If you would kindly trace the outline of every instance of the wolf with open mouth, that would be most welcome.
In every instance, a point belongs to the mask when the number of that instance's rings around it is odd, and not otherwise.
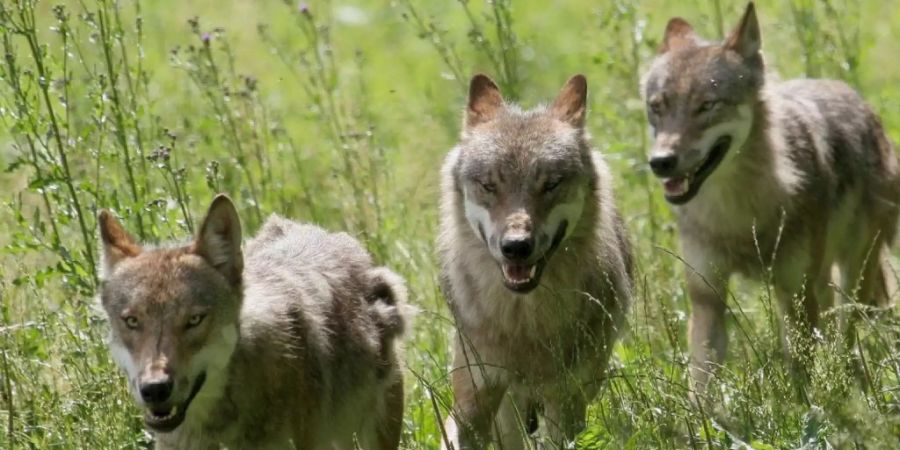
[[[551,105],[526,110],[504,101],[496,84],[483,74],[472,78],[461,141],[448,155],[443,166],[439,249],[442,266],[443,288],[457,325],[452,377],[455,405],[444,429],[455,450],[483,448],[492,440],[505,449],[525,448],[523,426],[557,443],[569,442],[584,424],[585,407],[597,391],[630,298],[632,289],[630,248],[624,227],[613,200],[610,173],[600,154],[592,150],[585,126],[587,83],[581,74],[571,78]]]
[[[670,203],[678,221],[692,307],[689,331],[692,377],[699,392],[704,392],[715,368],[723,362],[727,346],[725,323],[727,282],[733,273],[741,273],[757,278],[770,277],[787,325],[794,327],[805,338],[787,342],[789,364],[802,369],[791,355],[815,339],[821,309],[833,304],[832,266],[839,268],[842,299],[877,306],[889,305],[887,254],[896,233],[900,198],[900,165],[878,117],[853,89],[841,81],[806,79],[778,82],[767,76],[763,61],[761,32],[752,1],[734,30],[722,43],[703,40],[683,18],[672,18],[665,29],[662,44],[642,82],[653,143],[649,156],[650,169],[659,178],[665,199]]]
[[[111,323],[110,346],[113,357],[128,377],[129,389],[144,413],[144,425],[152,432],[158,449],[269,448],[397,450],[399,444],[403,409],[403,390],[397,348],[405,324],[406,296],[404,280],[384,267],[374,267],[368,253],[351,236],[297,223],[273,215],[242,251],[240,222],[231,200],[223,194],[215,198],[195,240],[183,246],[148,248],[133,240],[109,211],[99,215],[103,255],[101,301]]]

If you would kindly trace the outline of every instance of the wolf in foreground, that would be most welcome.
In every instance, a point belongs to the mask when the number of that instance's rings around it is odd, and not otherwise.
[[[897,159],[877,117],[855,91],[840,81],[803,79],[780,82],[767,81],[762,57],[760,31],[753,3],[749,3],[740,24],[722,44],[703,41],[683,18],[670,19],[660,51],[645,76],[643,90],[650,125],[655,141],[648,159],[652,170],[662,183],[664,193],[677,218],[686,266],[687,285],[692,305],[689,334],[692,378],[702,393],[713,370],[726,355],[725,294],[729,277],[735,272],[770,280],[788,323],[810,342],[819,323],[820,309],[833,304],[832,265],[838,265],[843,300],[856,299],[864,304],[884,306],[889,303],[886,257],[897,227],[900,180]]]
[[[457,325],[451,380],[455,405],[445,425],[446,436],[455,449],[485,448],[492,439],[506,449],[525,448],[525,433],[538,427],[555,446],[570,441],[584,425],[586,404],[596,395],[632,293],[630,245],[613,199],[611,173],[600,155],[592,150],[585,126],[587,83],[581,74],[570,79],[551,105],[528,110],[504,102],[496,84],[483,74],[472,78],[461,141],[447,156],[443,167],[439,246],[443,289]]]
[[[296,223],[273,215],[241,252],[241,222],[228,196],[216,196],[194,242],[175,248],[143,248],[106,210],[99,215],[103,255],[101,302],[111,324],[110,350],[126,373],[131,393],[144,412],[144,421],[160,449],[253,448],[356,449],[397,449],[403,408],[403,391],[397,349],[403,328],[406,292],[403,280],[385,267],[373,267],[369,254],[350,235],[329,233],[317,227]]]

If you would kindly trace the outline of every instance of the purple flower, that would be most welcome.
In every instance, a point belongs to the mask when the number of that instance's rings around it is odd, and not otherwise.
[[[202,35],[201,39],[204,44],[208,44],[210,42],[211,38],[211,37],[210,33],[207,32]]]
[[[151,154],[147,157],[150,161],[166,163],[165,162],[169,161],[171,152],[171,148],[164,146],[159,146],[158,148],[151,152]]]
[[[309,6],[306,2],[300,2],[298,5],[298,9],[301,13],[305,14],[309,14],[310,13]]]

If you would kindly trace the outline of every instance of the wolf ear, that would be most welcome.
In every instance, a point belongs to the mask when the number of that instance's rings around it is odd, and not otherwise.
[[[696,46],[699,40],[692,26],[685,20],[679,17],[673,17],[667,24],[664,34],[663,41],[658,49],[658,54],[662,54],[672,50]]]
[[[102,249],[102,273],[109,274],[118,263],[127,258],[136,256],[142,252],[141,247],[125,230],[115,217],[108,210],[103,210],[99,213],[98,220],[101,235]]]
[[[761,45],[761,35],[753,1],[749,2],[740,23],[724,43],[724,47],[734,51],[746,58],[753,58],[759,56]]]
[[[551,106],[551,111],[554,116],[563,121],[577,128],[583,127],[585,119],[586,111],[587,82],[584,75],[578,74],[570,78],[564,86]]]
[[[470,83],[468,103],[465,118],[465,124],[468,129],[491,120],[503,106],[503,98],[497,85],[487,76],[483,74],[477,74],[472,79]]]
[[[241,248],[241,224],[235,208],[229,197],[224,194],[219,194],[213,200],[201,227],[193,248],[193,252],[201,256],[211,265],[224,275],[232,285],[240,285],[243,263]]]

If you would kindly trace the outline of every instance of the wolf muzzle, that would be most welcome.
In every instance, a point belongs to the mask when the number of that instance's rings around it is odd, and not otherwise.
[[[534,250],[534,244],[535,240],[533,234],[518,234],[510,236],[504,236],[501,240],[501,252],[504,257],[512,261],[523,261],[528,259],[532,254]]]
[[[168,400],[174,388],[174,381],[170,376],[166,375],[166,376],[140,383],[139,390],[141,397],[145,403],[151,404],[162,403]]]

